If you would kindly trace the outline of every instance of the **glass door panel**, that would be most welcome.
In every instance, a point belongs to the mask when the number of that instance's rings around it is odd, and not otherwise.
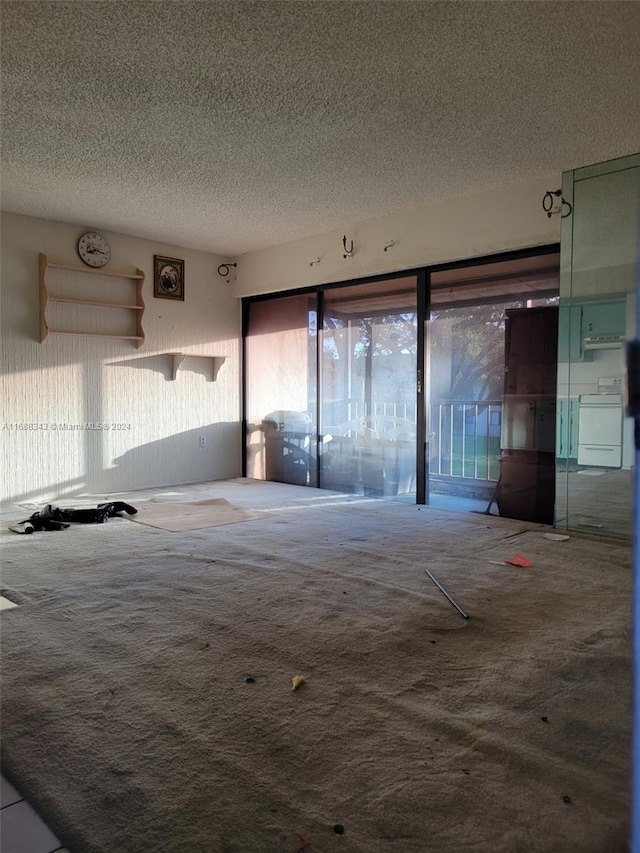
[[[519,464],[527,453],[531,483],[524,483],[520,473],[514,487],[535,502],[538,484],[543,478],[540,465],[540,453],[545,450],[550,460],[545,469],[553,471],[555,431],[555,416],[545,410],[544,424],[550,434],[543,443],[534,411],[537,405],[541,409],[534,367],[520,366],[518,388],[505,389],[506,350],[505,343],[507,312],[511,309],[552,314],[558,301],[559,258],[557,252],[437,271],[430,274],[430,320],[427,333],[427,399],[428,503],[434,506],[457,510],[487,511],[520,518],[523,512],[508,501],[508,485],[501,475],[504,467],[515,458]],[[555,352],[548,366],[555,383]],[[505,399],[508,391],[508,410],[505,414]],[[553,507],[553,493],[548,499]]]
[[[633,469],[635,458],[632,419],[624,415],[625,339],[635,336],[636,290],[638,275],[637,243],[640,219],[640,154],[564,173],[563,196],[572,211],[562,221],[561,252],[561,310],[558,367],[558,397],[562,412],[562,431],[558,448],[556,524],[560,527],[629,538],[631,534]]]
[[[316,422],[317,300],[315,294],[282,297],[249,303],[245,344],[246,372],[246,435],[247,477],[301,485],[316,485],[317,477]]]
[[[418,326],[417,321],[417,277],[409,277],[327,290],[323,293],[323,324],[321,340],[321,424],[320,485],[324,488],[360,495],[415,500],[416,484],[416,391]]]

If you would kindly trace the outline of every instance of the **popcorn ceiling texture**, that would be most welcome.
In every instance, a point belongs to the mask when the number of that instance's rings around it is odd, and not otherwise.
[[[640,3],[278,2],[26,2],[2,1],[2,205],[5,210],[134,235],[208,251],[240,254],[446,198],[452,198],[631,153],[640,147],[640,119],[636,103],[640,84]]]

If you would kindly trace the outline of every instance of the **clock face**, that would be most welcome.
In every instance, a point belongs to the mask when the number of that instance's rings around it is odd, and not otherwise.
[[[93,232],[89,232],[81,236],[78,245],[78,253],[83,262],[92,267],[103,267],[110,259],[111,250],[108,241],[101,235]]]

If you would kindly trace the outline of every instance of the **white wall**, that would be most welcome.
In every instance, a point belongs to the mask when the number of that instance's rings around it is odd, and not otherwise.
[[[463,259],[558,242],[560,238],[560,216],[548,217],[541,204],[547,190],[555,190],[561,186],[563,176],[555,174],[521,184],[498,187],[484,193],[430,205],[405,213],[354,224],[345,224],[344,228],[240,256],[237,268],[230,271],[229,285],[236,296],[246,296],[345,280]],[[343,235],[355,247],[353,256],[344,258]],[[394,244],[385,252],[383,248],[393,240]]]
[[[127,340],[50,335],[43,343],[39,342],[38,252],[46,253],[51,261],[83,266],[75,251],[79,235],[90,229],[10,214],[2,214],[2,351],[2,501],[55,500],[79,494],[106,495],[158,485],[167,485],[233,477],[241,474],[240,394],[240,305],[216,271],[223,259],[206,253],[106,232],[113,252],[107,270],[133,273],[138,266],[146,273],[143,295],[146,305],[143,323],[147,340],[139,350]],[[153,298],[153,254],[185,259],[185,302]],[[224,356],[216,381],[210,381],[210,362],[189,358],[172,382],[170,352]],[[96,299],[109,299],[108,280],[95,277]],[[84,423],[125,424],[125,429],[84,429]],[[8,427],[14,424],[42,424],[49,428],[29,430]],[[82,424],[79,430],[52,429],[51,424]],[[205,436],[206,447],[199,447],[200,436]],[[112,279],[114,291],[122,282]]]

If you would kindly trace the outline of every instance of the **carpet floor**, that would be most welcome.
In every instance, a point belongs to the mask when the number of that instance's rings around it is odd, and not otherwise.
[[[141,503],[136,514],[128,516],[131,521],[175,532],[203,529],[265,517],[262,513],[235,506],[224,498],[199,501],[183,501],[149,500]]]
[[[626,850],[629,825],[631,698],[631,547],[572,534],[567,541],[547,539],[548,528],[489,516],[455,513],[270,483],[238,480],[194,487],[172,501],[223,498],[267,517],[211,528],[176,533],[115,518],[106,524],[24,536],[3,532],[2,593],[20,605],[2,613],[2,768],[72,853],[516,853],[618,853]],[[471,618],[464,620],[425,574],[427,567]],[[518,553],[534,563],[529,569],[503,564]],[[290,689],[295,675],[308,679],[297,691]],[[139,506],[146,496],[129,494],[125,500]]]

